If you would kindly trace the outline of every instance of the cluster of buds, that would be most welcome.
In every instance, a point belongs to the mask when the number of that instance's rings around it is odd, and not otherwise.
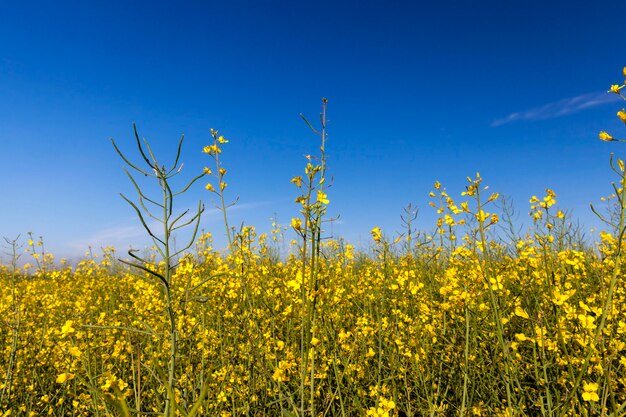
[[[533,195],[529,201],[531,204],[531,210],[529,214],[533,219],[534,222],[537,222],[546,216],[547,219],[546,224],[547,229],[551,229],[555,226],[552,221],[550,221],[549,209],[556,204],[556,193],[550,189],[546,189],[546,195],[541,199]],[[564,219],[566,214],[559,209],[553,217],[557,219]]]
[[[217,178],[219,186],[219,191],[217,191],[213,184],[210,182],[204,186],[207,190],[218,194],[226,188],[227,184],[223,180],[226,173],[226,169],[222,167],[219,159],[219,155],[221,152],[221,145],[228,143],[228,140],[218,134],[218,130],[210,129],[214,144],[203,147],[203,152],[211,156],[214,160],[218,171],[214,173],[210,168],[206,167],[204,169],[204,175],[212,175]]]

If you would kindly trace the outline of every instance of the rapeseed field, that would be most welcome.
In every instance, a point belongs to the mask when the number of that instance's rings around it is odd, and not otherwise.
[[[378,228],[371,230],[371,250],[360,250],[340,239],[326,239],[327,206],[332,198],[325,158],[327,101],[323,101],[319,128],[307,123],[320,140],[320,155],[308,157],[303,173],[293,178],[296,217],[285,227],[275,224],[272,233],[259,235],[251,225],[234,230],[228,222],[227,171],[219,157],[229,141],[213,130],[211,144],[203,148],[210,166],[180,189],[174,189],[171,178],[179,173],[180,146],[171,169],[157,164],[148,144],[137,138],[141,164],[134,162],[116,147],[138,192],[136,198],[125,197],[156,245],[150,253],[118,253],[110,247],[73,265],[56,262],[40,240],[6,240],[13,262],[0,268],[0,416],[15,416],[351,416],[626,416],[626,289],[624,269],[624,236],[626,229],[626,170],[622,159],[610,158],[615,192],[606,198],[606,209],[593,208],[605,226],[596,243],[584,240],[550,189],[529,199],[529,229],[519,235],[501,195],[491,191],[479,174],[468,178],[464,193],[452,197],[438,181],[427,198],[439,217],[431,234],[414,230],[415,210],[409,206],[404,215],[405,231],[393,236]],[[198,233],[203,204],[192,214],[176,213],[176,196],[198,180],[219,199],[225,230],[229,245],[223,250],[214,249],[211,233]],[[196,232],[187,247],[175,251],[170,234],[182,226]],[[158,184],[163,195],[148,196],[133,175],[139,173]],[[294,236],[289,254],[278,254],[278,240]],[[148,226],[148,215],[162,223],[159,234]],[[610,93],[622,96],[623,84],[611,86]],[[611,142],[621,141],[603,131],[599,139]],[[26,250],[29,261],[21,267],[17,259]],[[617,115],[626,124],[626,113],[621,109]]]

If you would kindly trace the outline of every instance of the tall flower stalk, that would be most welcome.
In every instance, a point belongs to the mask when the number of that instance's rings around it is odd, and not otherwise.
[[[173,178],[181,172],[183,164],[178,165],[184,135],[180,138],[174,163],[169,168],[164,165],[160,165],[147,140],[140,140],[136,127],[133,123],[133,128],[137,147],[147,168],[143,168],[129,160],[120,150],[112,138],[112,144],[127,166],[157,182],[161,195],[156,197],[148,197],[125,166],[124,170],[138,193],[137,204],[121,193],[121,197],[134,209],[143,227],[151,238],[160,256],[163,264],[162,269],[155,261],[142,258],[136,254],[137,250],[129,250],[128,254],[135,261],[119,260],[127,265],[140,269],[158,280],[162,285],[169,327],[170,352],[168,358],[168,370],[164,414],[168,417],[175,415],[176,364],[178,345],[177,319],[172,298],[171,290],[173,273],[178,265],[177,257],[193,245],[197,235],[200,219],[205,207],[200,201],[194,214],[188,217],[189,209],[179,214],[174,212],[175,198],[186,192],[198,180],[204,176],[204,172],[196,176],[177,192],[173,191],[171,183]],[[189,225],[193,225],[193,232],[189,241],[183,248],[176,250],[173,244],[173,233]],[[147,218],[153,219],[161,228],[162,235],[147,223]]]
[[[326,128],[326,115],[327,99],[322,98],[322,111],[320,115],[320,130],[315,129],[309,121],[302,115],[301,116],[310,129],[319,137],[321,142],[319,158],[307,154],[307,163],[304,176],[296,176],[290,181],[300,189],[301,193],[295,201],[300,204],[302,217],[292,219],[291,225],[301,239],[300,255],[301,259],[300,284],[301,307],[300,352],[300,411],[303,416],[307,409],[306,404],[305,383],[308,370],[309,386],[308,415],[317,416],[315,402],[315,346],[321,342],[315,335],[317,318],[316,309],[320,292],[319,271],[319,263],[322,234],[322,224],[329,202],[326,192],[326,161],[325,146],[327,137]]]

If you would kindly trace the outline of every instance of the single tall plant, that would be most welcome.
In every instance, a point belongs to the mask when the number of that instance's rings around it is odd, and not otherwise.
[[[180,138],[174,163],[169,168],[164,165],[160,165],[147,140],[140,140],[135,124],[133,128],[137,146],[146,168],[142,168],[128,159],[120,150],[113,139],[111,141],[117,152],[126,164],[134,170],[156,181],[160,192],[158,197],[148,197],[125,166],[124,170],[138,193],[138,204],[132,201],[120,192],[121,197],[135,210],[143,227],[151,238],[160,256],[163,264],[162,269],[156,262],[141,258],[136,254],[137,250],[129,250],[128,254],[134,261],[120,260],[121,262],[144,271],[159,281],[162,285],[167,317],[169,321],[169,330],[170,350],[168,360],[168,372],[166,389],[165,416],[169,417],[175,415],[176,360],[178,345],[178,333],[176,324],[177,320],[172,298],[171,290],[173,273],[178,265],[178,256],[191,247],[197,235],[200,219],[204,209],[202,202],[198,203],[197,209],[192,216],[187,216],[189,209],[179,214],[174,212],[174,206],[175,198],[186,192],[194,183],[207,174],[203,173],[193,178],[177,192],[173,191],[171,184],[173,178],[180,173],[183,165],[178,165],[184,135]],[[189,225],[193,225],[193,233],[187,244],[180,249],[175,250],[172,237],[174,232]],[[148,225],[146,216],[157,222],[162,231],[158,232]]]
[[[315,394],[315,346],[320,340],[316,338],[317,304],[320,291],[319,270],[319,264],[322,234],[322,225],[329,201],[326,192],[326,161],[325,146],[327,137],[326,128],[326,115],[327,99],[323,98],[320,116],[320,130],[315,129],[307,119],[301,114],[302,119],[319,138],[321,143],[319,157],[307,155],[307,163],[304,176],[296,176],[290,181],[299,188],[301,194],[294,200],[301,205],[302,218],[292,218],[291,225],[301,239],[300,255],[301,259],[300,286],[301,295],[300,386],[300,414],[305,416],[306,405],[305,382],[309,371],[308,379],[309,387],[308,414],[312,416],[316,415]]]

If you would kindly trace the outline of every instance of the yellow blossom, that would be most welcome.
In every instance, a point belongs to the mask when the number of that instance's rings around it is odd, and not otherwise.
[[[69,354],[75,357],[79,357],[83,354],[82,353],[78,347],[74,346],[70,347],[68,350]]]
[[[298,187],[300,187],[301,186],[302,178],[301,176],[297,176],[293,178],[292,177],[291,182],[294,184]]]
[[[322,203],[323,204],[329,204],[329,201],[326,194],[320,190],[318,190],[317,195],[317,201]]]
[[[599,401],[599,397],[597,392],[599,387],[597,383],[584,383],[583,386],[583,391],[584,391],[582,395],[584,401],[591,402],[595,402]]]
[[[292,218],[291,221],[291,227],[296,230],[300,230],[302,226],[302,220],[299,218]]]
[[[382,230],[378,227],[374,227],[370,232],[374,241],[378,243],[379,242],[381,241],[382,237]]]
[[[611,135],[604,131],[602,131],[599,133],[599,137],[601,140],[609,142],[614,140],[614,139]]]
[[[528,313],[521,307],[519,306],[518,305],[515,309],[514,313],[515,315],[523,318],[528,319],[529,317]]]
[[[62,373],[58,375],[56,379],[56,382],[62,384],[69,380],[73,379],[74,375],[75,374],[67,373]]]
[[[72,320],[67,320],[63,326],[62,325],[61,333],[61,337],[64,337],[76,331],[74,327],[73,328],[74,321]]]
[[[478,222],[483,223],[490,215],[490,213],[481,210],[475,215]]]

